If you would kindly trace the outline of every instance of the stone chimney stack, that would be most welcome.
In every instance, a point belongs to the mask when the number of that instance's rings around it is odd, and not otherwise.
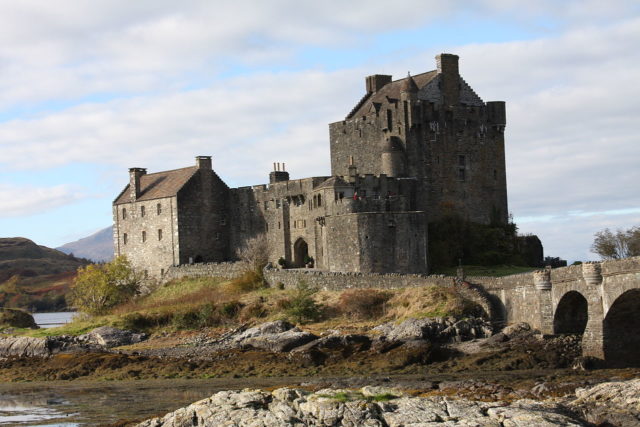
[[[272,184],[278,182],[285,181],[289,181],[289,173],[285,171],[285,163],[274,163],[274,169],[269,175],[269,183]]]
[[[198,169],[212,170],[212,163],[211,156],[196,156],[196,165]]]
[[[457,104],[459,100],[460,84],[459,68],[458,61],[459,57],[456,55],[443,53],[436,56],[437,70],[441,80],[441,90],[445,105],[452,105]]]
[[[381,75],[377,74],[375,75],[367,76],[365,80],[366,84],[366,89],[367,93],[373,93],[378,91],[384,86],[392,81],[392,75]]]
[[[130,183],[129,187],[130,191],[130,196],[133,201],[137,200],[140,195],[140,178],[147,173],[146,168],[130,168],[129,171],[130,179]]]

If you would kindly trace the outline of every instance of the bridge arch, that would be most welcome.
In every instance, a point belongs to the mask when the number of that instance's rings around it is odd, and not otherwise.
[[[553,325],[553,330],[555,334],[583,334],[586,328],[588,317],[588,301],[580,292],[574,291],[570,291],[562,296],[555,310]]]
[[[611,366],[640,366],[640,289],[636,288],[627,291],[621,294],[613,303],[604,319],[603,328],[603,347],[605,359]]]

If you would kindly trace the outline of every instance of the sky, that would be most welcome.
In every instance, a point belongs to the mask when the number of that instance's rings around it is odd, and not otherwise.
[[[640,223],[640,3],[634,0],[439,1],[294,1],[282,0],[222,2],[200,1],[0,0],[0,237],[24,236],[51,248],[84,237],[111,224],[111,202],[127,183],[129,167],[145,167],[151,172],[190,166],[197,155],[212,155],[214,169],[230,187],[266,183],[273,162],[284,162],[293,179],[330,173],[328,123],[342,120],[364,93],[364,76],[389,73],[398,78],[435,69],[435,55],[444,52],[459,54],[461,75],[485,101],[504,100],[507,106],[506,153],[509,209],[521,232],[540,236],[547,256],[558,256],[571,261],[597,259],[590,249],[594,233],[606,227],[625,229]]]

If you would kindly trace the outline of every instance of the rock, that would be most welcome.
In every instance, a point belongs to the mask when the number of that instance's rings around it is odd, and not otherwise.
[[[232,341],[239,343],[249,338],[266,335],[271,335],[285,332],[294,328],[294,325],[288,322],[281,320],[276,321],[264,323],[252,328],[247,329],[233,336],[232,337]]]
[[[387,342],[422,339],[440,342],[456,342],[491,336],[492,330],[490,323],[480,318],[474,318],[458,320],[457,321],[453,318],[430,318],[418,319],[410,318],[399,324],[393,322],[389,322],[378,326],[372,329],[382,334],[380,338],[384,337]]]
[[[512,325],[507,326],[501,331],[507,338],[511,338],[515,336],[530,333],[532,329],[529,324],[524,322],[520,322]]]
[[[4,358],[12,356],[23,357],[48,357],[50,353],[48,341],[46,338],[20,337],[6,337],[4,338],[0,338],[0,357]]]
[[[242,340],[241,344],[244,347],[249,347],[274,352],[286,352],[303,345],[318,338],[316,335],[295,328],[280,333],[266,334],[252,337]]]
[[[372,427],[435,426],[483,426],[490,427],[513,426],[578,426],[582,424],[570,417],[561,413],[561,408],[554,404],[540,404],[530,401],[517,401],[510,405],[498,402],[490,403],[448,398],[440,396],[422,397],[401,397],[379,402],[374,399],[383,389],[365,387],[359,391],[344,389],[323,389],[313,393],[285,388],[276,390],[271,393],[256,390],[224,391],[159,418],[150,419],[138,425],[139,427],[184,426],[202,425],[207,426],[260,426],[264,427],[297,426],[368,426]]]
[[[36,323],[32,315],[25,311],[17,309],[4,308],[0,308],[0,325],[4,325],[9,327],[20,328],[26,328],[37,329],[39,328]]]
[[[109,348],[129,345],[140,342],[146,339],[146,334],[142,333],[137,333],[127,330],[123,330],[107,326],[102,326],[91,331],[87,334],[81,335],[77,338],[81,341],[84,341],[90,344],[102,346]]]
[[[576,399],[569,403],[570,408],[583,415],[586,420],[593,423],[603,423],[607,422],[613,425],[621,427],[640,425],[640,378],[627,381],[612,382],[602,383],[589,388],[581,388],[576,390]]]

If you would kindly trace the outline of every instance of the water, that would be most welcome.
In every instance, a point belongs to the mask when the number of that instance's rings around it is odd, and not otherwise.
[[[0,427],[9,426],[32,426],[67,427],[90,426],[113,423],[122,420],[141,420],[149,417],[162,415],[212,395],[217,391],[250,387],[262,388],[295,384],[303,378],[281,378],[221,379],[207,379],[135,380],[112,382],[91,382],[81,381],[59,382],[0,383]]]
[[[36,323],[39,327],[44,328],[49,328],[61,326],[71,321],[76,312],[53,312],[49,313],[34,313],[33,316]]]

